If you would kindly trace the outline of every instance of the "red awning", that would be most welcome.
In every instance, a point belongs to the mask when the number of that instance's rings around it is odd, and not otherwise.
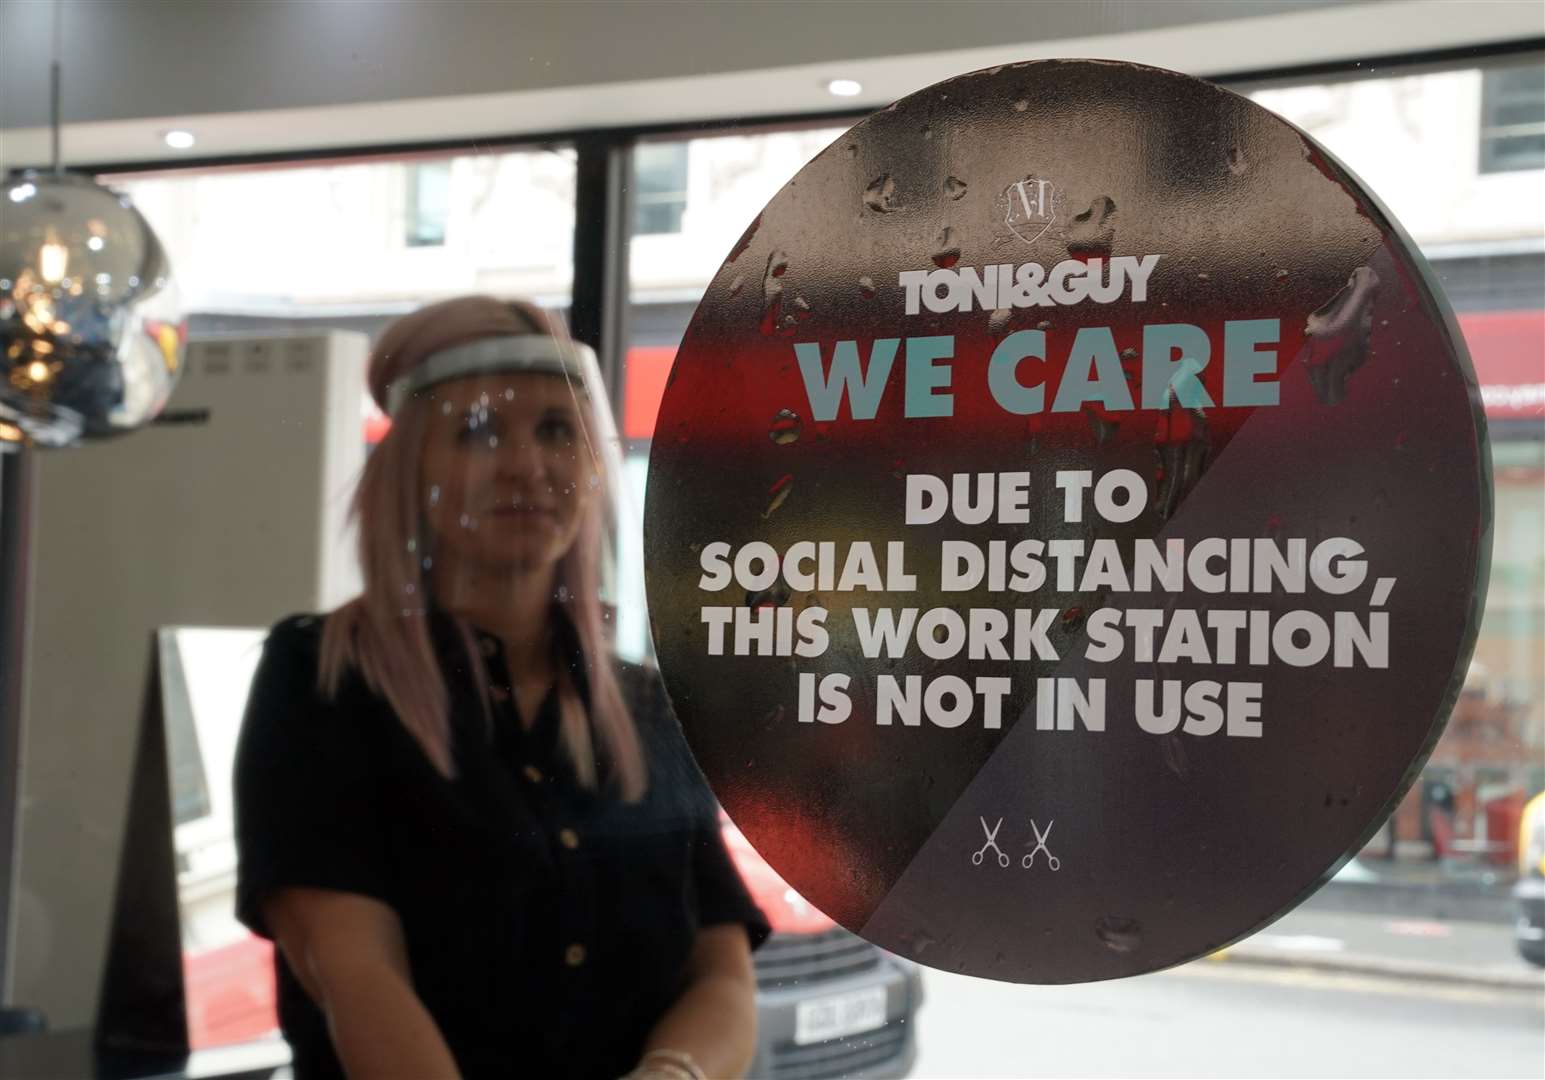
[[[1492,420],[1545,419],[1545,311],[1467,312],[1458,316],[1481,386],[1487,415]],[[652,438],[656,417],[676,352],[673,346],[645,346],[628,349],[625,362],[622,431],[624,438],[642,440]],[[367,439],[374,444],[383,435],[390,422],[376,414],[367,425]]]
[[[675,346],[630,347],[625,358],[622,434],[625,439],[651,439],[669,373],[674,361],[676,350]]]
[[[1528,311],[1468,312],[1459,314],[1458,318],[1481,388],[1487,416],[1492,420],[1545,419],[1545,310]]]

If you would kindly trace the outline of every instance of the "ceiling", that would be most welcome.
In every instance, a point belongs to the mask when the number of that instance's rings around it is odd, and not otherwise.
[[[501,3],[460,0],[242,0],[215,4],[173,0],[0,0],[0,167],[47,163],[48,73],[58,13],[65,161],[130,162],[171,158],[160,136],[173,127],[195,131],[199,157],[283,152],[802,113],[878,106],[953,74],[1015,60],[1078,55],[1136,60],[1202,74],[1231,73],[1529,38],[1545,34],[1545,9],[1531,2],[1418,0],[1182,0],[998,2],[994,0],[763,0],[757,3],[645,0]],[[865,91],[856,99],[832,98],[824,84],[837,76],[860,80]]]

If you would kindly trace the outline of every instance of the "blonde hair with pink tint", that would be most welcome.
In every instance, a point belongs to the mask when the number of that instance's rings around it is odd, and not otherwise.
[[[422,520],[418,470],[433,401],[428,394],[408,399],[367,461],[351,510],[358,527],[363,592],[325,617],[318,686],[329,697],[336,695],[349,668],[356,669],[370,689],[385,699],[440,774],[455,776],[450,718],[451,696],[437,656],[428,621],[427,535]],[[556,684],[560,719],[560,743],[582,785],[593,789],[610,780],[625,800],[636,800],[648,785],[640,739],[616,679],[600,595],[601,557],[607,477],[602,470],[602,497],[593,500],[571,549],[560,559],[555,577],[555,617],[569,619],[580,647],[589,695],[588,711],[567,664],[559,664]],[[544,311],[531,304],[474,296],[434,303],[397,320],[384,331],[371,354],[369,377],[371,393],[384,408],[388,385],[435,352],[490,336],[544,334],[567,342],[567,331]],[[469,624],[452,616],[488,722],[492,722],[488,674]],[[571,384],[588,439],[595,438],[594,409],[608,408],[602,388]]]

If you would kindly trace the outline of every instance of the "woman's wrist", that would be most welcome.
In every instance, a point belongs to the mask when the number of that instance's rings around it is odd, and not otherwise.
[[[688,1052],[658,1047],[645,1053],[635,1068],[622,1080],[708,1080],[707,1076]]]

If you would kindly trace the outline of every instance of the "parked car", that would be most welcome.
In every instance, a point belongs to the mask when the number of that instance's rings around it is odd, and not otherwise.
[[[924,997],[918,965],[882,950],[842,928],[806,902],[760,856],[730,820],[720,812],[726,844],[751,893],[773,926],[773,935],[755,954],[758,995],[758,1049],[747,1076],[780,1080],[818,1080],[837,1077],[890,1078],[907,1076],[916,1055],[915,1017]]]
[[[822,1080],[826,1078],[894,1078],[907,1076],[916,1055],[915,1016],[923,998],[918,966],[890,954],[844,930],[798,895],[760,856],[728,818],[720,812],[725,841],[745,882],[774,928],[773,936],[755,953],[758,1009],[758,1047],[748,1076],[781,1080]],[[248,934],[234,943],[184,956],[191,1047],[198,1050],[259,1038],[277,1032],[272,946]]]
[[[1520,955],[1537,966],[1545,966],[1545,793],[1540,793],[1526,804],[1520,821],[1518,851],[1518,880],[1512,892],[1517,905],[1517,917],[1515,925],[1515,942]]]

